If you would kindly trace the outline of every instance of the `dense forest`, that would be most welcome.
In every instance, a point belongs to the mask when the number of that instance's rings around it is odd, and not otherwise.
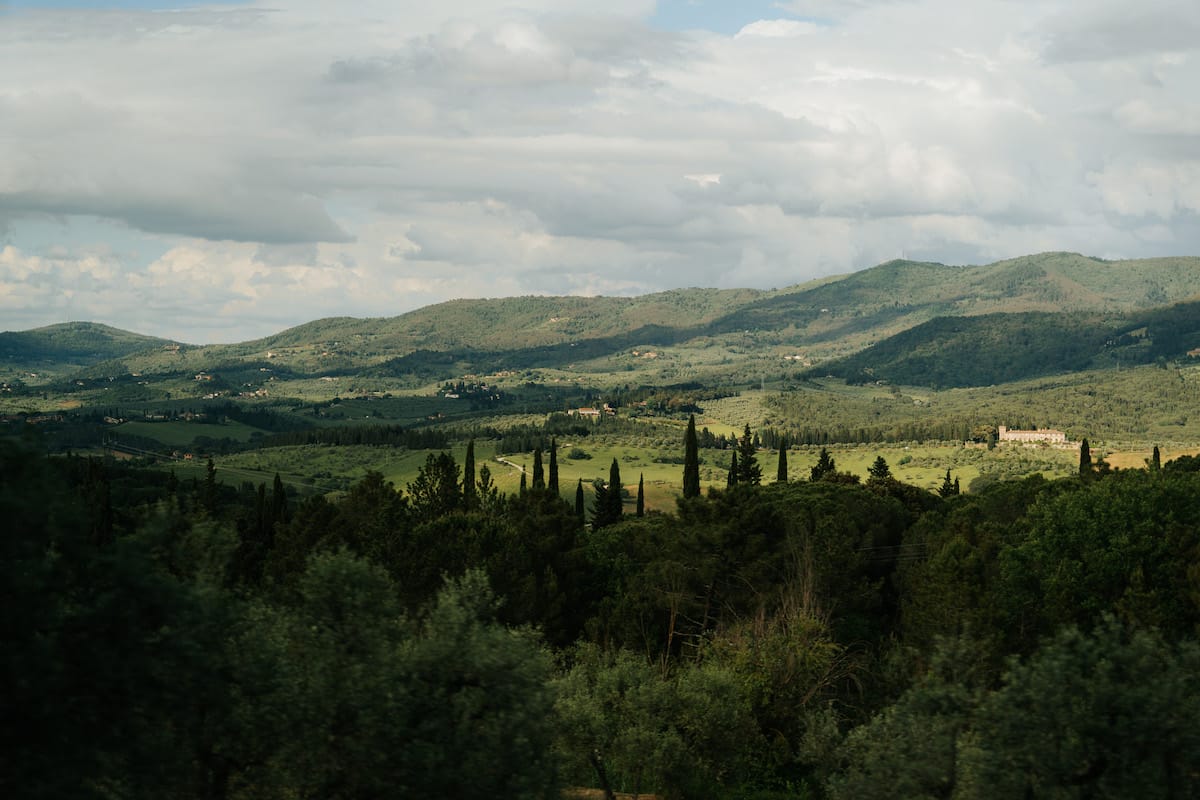
[[[413,483],[397,488],[373,472],[342,495],[297,497],[282,483],[229,485],[211,463],[204,478],[180,481],[171,473],[98,458],[43,455],[13,441],[0,441],[0,586],[5,610],[1,648],[2,796],[38,798],[551,798],[574,786],[683,798],[867,798],[1188,797],[1200,794],[1200,566],[1200,472],[1192,457],[1123,472],[1083,460],[1075,478],[1000,482],[962,495],[951,473],[936,494],[901,483],[879,457],[865,481],[841,471],[828,453],[806,475],[788,475],[786,458],[763,465],[748,428],[736,447],[728,488],[703,493],[689,475],[696,452],[693,427],[681,445],[685,492],[672,513],[646,513],[614,461],[608,482],[559,488],[555,447],[536,453],[531,484],[508,496],[497,491],[486,466],[431,453]]]

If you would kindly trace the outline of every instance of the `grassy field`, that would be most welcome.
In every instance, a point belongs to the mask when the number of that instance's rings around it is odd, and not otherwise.
[[[1041,474],[1051,478],[1072,475],[1077,467],[1077,453],[1045,447],[1000,447],[990,451],[980,446],[931,445],[927,446],[858,446],[829,447],[839,470],[851,472],[865,480],[876,457],[883,456],[897,479],[933,491],[940,486],[949,468],[965,492],[980,477],[991,480]],[[258,450],[215,458],[218,480],[229,484],[270,482],[277,471],[285,482],[302,493],[338,491],[376,470],[402,490],[414,480],[431,451],[378,447],[305,445]],[[616,437],[591,438],[560,442],[559,461],[560,490],[564,499],[573,503],[576,484],[581,479],[590,504],[593,480],[607,480],[612,459],[618,460],[624,485],[633,501],[639,476],[644,478],[647,510],[671,511],[681,490],[682,465],[663,461],[681,455],[682,447],[648,446]],[[531,481],[533,453],[507,454],[498,457],[493,442],[476,443],[476,469],[487,465],[499,490],[510,494],[518,491],[522,467]],[[725,487],[730,451],[700,450],[702,486]],[[793,448],[788,455],[790,480],[806,480],[818,457],[819,448]],[[778,452],[760,451],[758,457],[765,483],[775,480]],[[172,464],[181,480],[203,475],[203,463]],[[463,464],[465,444],[450,448],[458,464]],[[1140,463],[1141,453],[1131,453],[1123,463]],[[543,462],[548,472],[548,454]]]

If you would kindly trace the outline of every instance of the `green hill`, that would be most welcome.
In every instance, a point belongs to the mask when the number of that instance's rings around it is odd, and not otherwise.
[[[1093,319],[1106,314],[1119,328],[1130,314],[1200,297],[1200,258],[1168,258],[1110,262],[1070,253],[1043,253],[981,266],[958,266],[898,260],[859,272],[771,291],[682,289],[637,297],[526,297],[452,300],[393,317],[364,319],[341,317],[316,320],[261,339],[234,344],[163,349],[163,341],[84,322],[0,336],[0,356],[10,365],[54,364],[55,368],[183,376],[203,370],[283,372],[296,377],[364,374],[440,380],[469,372],[556,367],[603,370],[660,370],[667,360],[614,366],[613,357],[641,346],[671,347],[680,352],[672,379],[707,379],[723,368],[763,373],[762,365],[777,363],[783,348],[796,348],[824,374],[844,374],[856,380],[900,374],[957,385],[1056,368],[1072,369],[1094,357],[1095,339],[1114,333]],[[1015,337],[1031,344],[1019,353],[1004,342]],[[977,351],[959,364],[955,352]],[[953,324],[939,318],[981,320]],[[982,367],[1004,361],[1004,369]],[[857,361],[836,361],[862,353]],[[888,340],[909,330],[910,337]]]
[[[1045,375],[1116,366],[1151,363],[1157,359],[1180,358],[1200,345],[1200,301],[1117,315],[1103,315],[1081,312],[1026,312],[963,317],[940,317],[900,333],[851,356],[808,370],[810,378],[828,374],[856,384],[878,380],[916,386],[961,387],[1007,383]]]
[[[61,373],[172,344],[167,340],[135,333],[96,323],[86,322],[68,322],[20,332],[0,332],[0,371],[14,373],[33,370],[47,370]]]
[[[815,286],[792,287],[744,305],[715,323],[715,328],[722,331],[774,329],[785,333],[787,343],[822,349],[831,354],[846,354],[937,317],[1026,312],[1125,312],[1188,300],[1200,295],[1200,258],[1167,258],[1118,261],[1105,261],[1071,253],[1043,253],[981,266],[958,266],[897,260]]]

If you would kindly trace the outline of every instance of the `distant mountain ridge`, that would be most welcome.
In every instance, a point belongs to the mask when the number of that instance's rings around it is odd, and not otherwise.
[[[52,362],[105,369],[120,367],[144,372],[196,370],[266,360],[297,373],[362,372],[393,375],[409,371],[434,379],[484,367],[556,365],[643,345],[666,346],[695,341],[747,348],[793,347],[855,380],[882,370],[905,374],[915,371],[916,351],[937,351],[938,336],[976,349],[987,328],[1074,331],[1054,336],[1079,344],[1078,359],[1094,361],[1093,344],[1078,343],[1085,330],[1106,340],[1114,331],[1070,320],[1103,314],[1119,327],[1136,312],[1200,298],[1200,257],[1107,261],[1070,253],[1041,253],[976,267],[897,260],[858,272],[770,291],[743,289],[680,289],[637,297],[536,296],[448,301],[393,317],[364,319],[345,317],[316,320],[261,339],[227,345],[185,346],[165,354],[162,340],[89,323],[72,323],[20,333],[0,334],[0,361],[9,365]],[[1054,353],[1042,353],[1013,363],[1053,365]],[[955,327],[943,320],[975,320]],[[958,372],[976,376],[978,368]]]

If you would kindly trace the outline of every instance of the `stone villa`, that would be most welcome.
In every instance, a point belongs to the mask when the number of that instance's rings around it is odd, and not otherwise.
[[[1003,442],[1008,441],[1026,443],[1045,442],[1051,444],[1065,444],[1068,440],[1063,432],[1051,429],[1035,430],[1011,430],[1002,424],[998,428],[998,441]]]

